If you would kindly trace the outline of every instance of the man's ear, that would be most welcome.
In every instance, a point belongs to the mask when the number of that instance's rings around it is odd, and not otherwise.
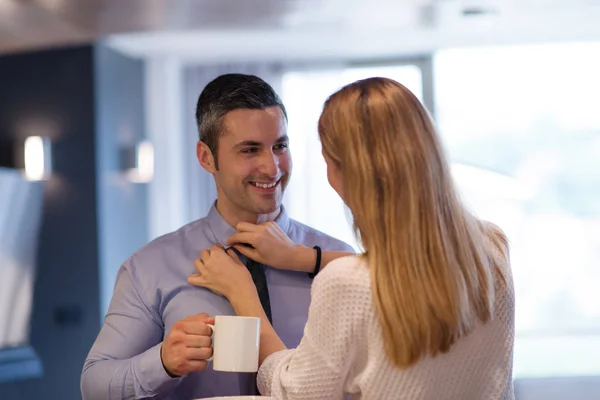
[[[201,166],[209,173],[214,174],[217,170],[217,168],[213,154],[209,147],[202,141],[197,141],[197,158]]]

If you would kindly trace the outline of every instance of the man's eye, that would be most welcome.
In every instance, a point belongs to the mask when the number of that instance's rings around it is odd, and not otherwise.
[[[281,150],[279,149],[284,149],[288,148],[288,143],[282,143],[277,145],[276,144],[275,149]]]
[[[245,154],[250,154],[255,153],[259,150],[256,148],[245,148],[244,150],[243,148],[241,152]]]

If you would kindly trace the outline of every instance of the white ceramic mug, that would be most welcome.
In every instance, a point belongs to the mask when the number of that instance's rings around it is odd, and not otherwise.
[[[239,372],[254,372],[258,371],[258,364],[260,333],[260,319],[256,317],[224,316],[215,316],[215,325],[209,325],[213,332],[213,357],[211,358],[214,371]]]

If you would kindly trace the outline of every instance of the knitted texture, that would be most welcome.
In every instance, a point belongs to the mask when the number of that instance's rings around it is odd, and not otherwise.
[[[512,379],[512,362],[514,338],[514,290],[509,265],[503,266],[508,285],[496,281],[496,300],[493,320],[479,326],[470,334],[456,342],[447,353],[422,359],[412,367],[402,370],[395,368],[385,354],[381,330],[373,301],[368,267],[357,257],[344,257],[331,262],[314,280],[310,310],[302,341],[297,348],[277,352],[268,357],[260,368],[257,381],[261,393],[275,398],[292,400],[341,399],[383,400],[387,399],[436,400],[457,400],[514,399]]]

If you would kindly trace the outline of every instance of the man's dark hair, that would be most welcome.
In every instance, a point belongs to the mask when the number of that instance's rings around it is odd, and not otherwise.
[[[287,112],[280,98],[272,87],[258,76],[235,73],[220,75],[205,86],[198,99],[195,113],[199,136],[199,140],[205,143],[212,152],[216,163],[218,139],[222,133],[222,118],[226,113],[238,109],[263,109],[279,105],[287,121]]]

